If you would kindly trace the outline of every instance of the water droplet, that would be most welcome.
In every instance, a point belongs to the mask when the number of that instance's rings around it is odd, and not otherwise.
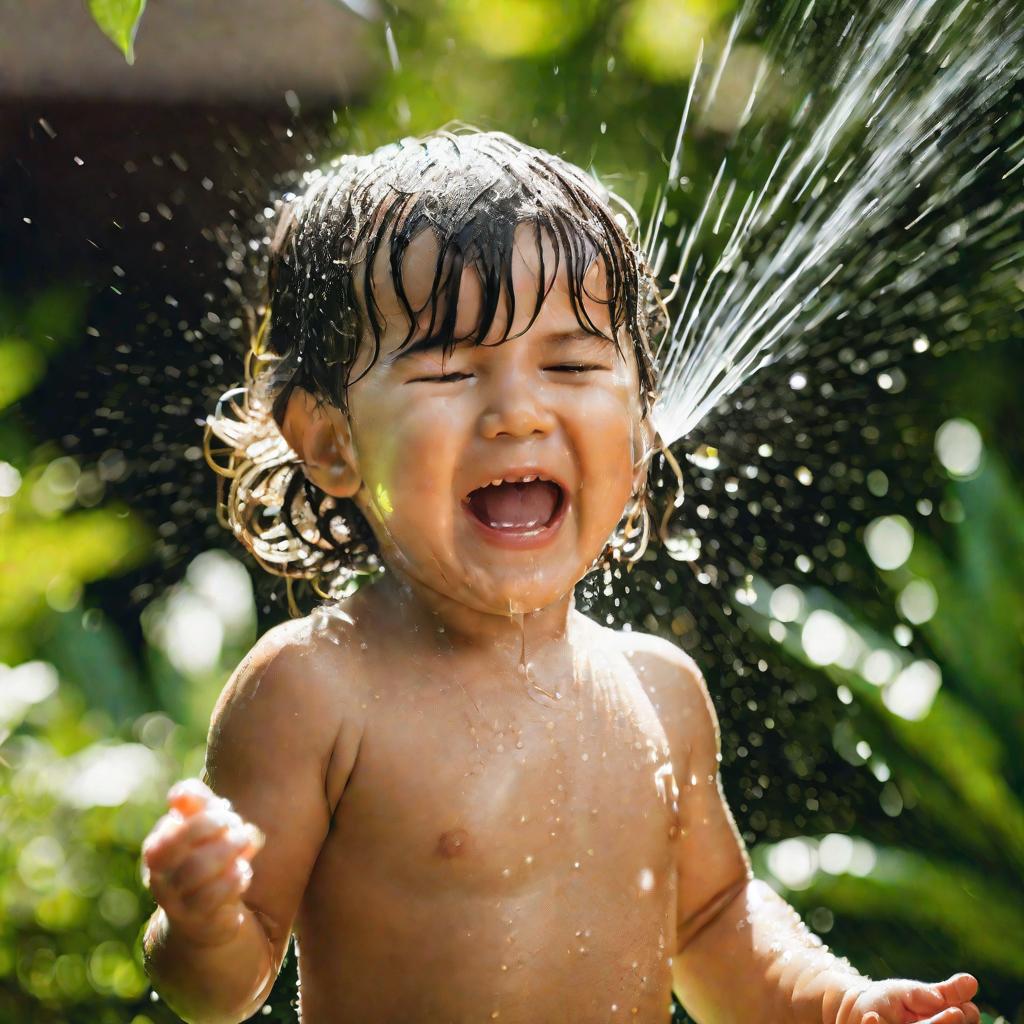
[[[701,539],[693,528],[670,528],[669,532],[664,541],[664,547],[671,557],[678,561],[685,562],[695,561],[700,555],[702,546]]]

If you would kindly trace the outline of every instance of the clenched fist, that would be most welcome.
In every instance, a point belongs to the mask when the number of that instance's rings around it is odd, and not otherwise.
[[[234,937],[241,922],[242,897],[252,878],[251,861],[263,845],[265,836],[254,824],[244,822],[227,801],[213,793],[200,779],[185,779],[172,786],[168,793],[169,812],[159,819],[142,844],[142,880],[164,912],[172,926],[198,945],[210,946],[225,943]]]

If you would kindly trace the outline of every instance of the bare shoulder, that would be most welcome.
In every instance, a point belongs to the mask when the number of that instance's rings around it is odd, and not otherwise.
[[[353,622],[338,609],[316,611],[308,616],[279,624],[263,634],[241,661],[224,686],[212,714],[208,740],[207,781],[223,781],[251,767],[253,777],[267,774],[255,768],[276,764],[279,768],[293,759],[309,759],[320,775],[329,805],[332,809],[352,767],[362,730],[363,689]]]
[[[673,760],[680,756],[688,762],[694,758],[715,760],[720,749],[720,737],[717,715],[701,669],[691,656],[673,643],[659,636],[638,631],[614,633],[620,649],[631,665],[653,705],[673,749]]]
[[[286,621],[266,631],[246,654],[228,680],[220,696],[214,716],[229,702],[241,702],[246,706],[267,707],[280,704],[309,711],[318,707],[325,712],[353,701],[360,676],[353,663],[354,625],[343,613],[316,611],[302,618]]]

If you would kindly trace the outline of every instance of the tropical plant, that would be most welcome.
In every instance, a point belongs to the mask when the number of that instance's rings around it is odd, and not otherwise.
[[[1018,755],[1024,744],[1024,657],[1019,640],[1024,619],[1024,594],[1016,584],[1024,564],[1024,497],[996,456],[990,453],[964,478],[953,482],[944,510],[952,521],[942,542],[912,528],[903,517],[880,517],[865,530],[867,545],[900,614],[893,635],[883,636],[858,613],[821,588],[771,587],[756,581],[753,601],[736,606],[792,659],[820,671],[836,686],[840,701],[855,706],[860,714],[839,724],[832,735],[835,748],[849,763],[866,766],[882,784],[879,801],[886,816],[904,816],[897,845],[839,834],[793,837],[751,850],[756,870],[812,921],[868,924],[876,958],[907,961],[906,939],[912,935],[933,955],[938,946],[947,962],[1019,985],[1024,981],[1024,902],[1019,881],[1024,871],[1024,805],[1021,800],[1024,767]]]

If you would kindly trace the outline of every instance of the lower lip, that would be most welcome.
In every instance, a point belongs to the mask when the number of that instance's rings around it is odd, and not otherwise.
[[[551,543],[563,520],[568,506],[568,499],[563,492],[559,505],[552,519],[543,526],[520,529],[495,528],[483,522],[473,513],[468,504],[463,503],[462,507],[465,514],[482,537],[495,546],[515,550],[523,550],[539,548]]]

